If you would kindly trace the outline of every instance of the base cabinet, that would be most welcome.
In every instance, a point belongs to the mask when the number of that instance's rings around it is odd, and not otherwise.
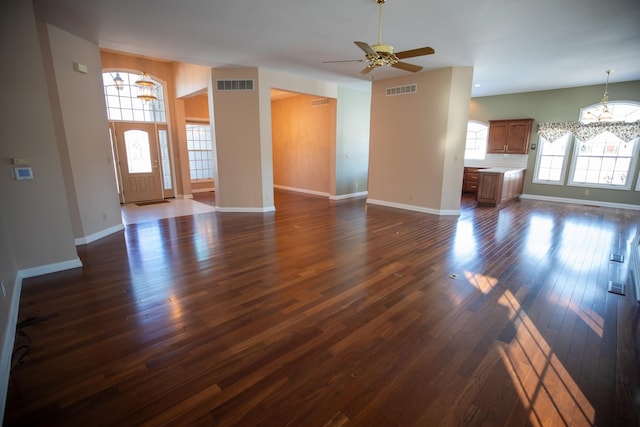
[[[479,171],[478,189],[476,199],[479,206],[497,206],[517,198],[522,194],[526,169],[503,170],[488,169]]]
[[[478,187],[478,178],[479,180],[478,171],[484,168],[470,167],[464,167],[463,184],[463,193],[469,193],[476,194]]]

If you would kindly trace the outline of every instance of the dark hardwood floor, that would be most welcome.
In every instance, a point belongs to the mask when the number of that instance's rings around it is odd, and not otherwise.
[[[458,425],[520,426],[637,425],[639,312],[628,271],[628,247],[640,223],[640,212],[525,200],[497,208],[477,208],[465,197],[460,217],[441,217],[365,204],[364,198],[339,201],[276,190],[276,212],[264,214],[211,213],[136,224],[119,233],[78,248],[84,268],[28,279],[23,282],[19,321],[24,321],[15,346],[27,345],[14,356],[5,425],[88,426],[165,425],[322,426],[435,426]],[[626,297],[606,292],[609,280],[628,284]],[[609,261],[612,252],[625,254],[625,263]]]

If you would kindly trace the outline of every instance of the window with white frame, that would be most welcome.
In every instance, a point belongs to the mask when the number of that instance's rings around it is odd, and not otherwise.
[[[136,86],[135,82],[141,79],[140,74],[135,74],[122,71],[117,72],[103,72],[103,84],[108,117],[109,121],[124,121],[143,122],[166,123],[166,118],[164,100],[163,87],[160,82],[150,79],[156,85],[152,90],[157,99],[152,101],[146,101],[138,97],[140,89]]]
[[[488,130],[488,125],[484,123],[476,121],[469,121],[468,123],[464,158],[468,160],[470,159],[475,160],[481,160],[485,159],[486,153]]]
[[[565,123],[556,123],[561,127],[554,129],[556,122],[539,133],[540,137],[533,182],[543,184],[566,185],[631,190],[633,174],[637,160],[640,142],[640,138],[630,139],[625,137],[626,141],[621,138],[619,122],[633,123],[640,120],[640,103],[628,101],[614,101],[607,104],[613,119],[602,123],[595,129],[601,129],[598,135],[593,128],[580,128],[580,126],[591,126],[601,114],[603,107],[600,103],[581,109],[579,123],[566,122],[566,135],[563,135]],[[636,183],[637,188],[640,188],[640,183]],[[545,139],[542,134],[550,136]],[[572,153],[570,160],[568,153]]]
[[[538,183],[561,185],[564,183],[565,179],[566,166],[565,162],[567,154],[572,138],[571,134],[567,133],[566,135],[556,141],[550,142],[541,136],[539,140],[537,156],[533,182]]]
[[[192,181],[213,179],[213,150],[210,126],[207,124],[188,124],[186,126],[186,134],[190,171],[190,177]]]
[[[636,164],[638,140],[625,141],[610,132],[606,131],[588,140],[576,140],[572,161],[569,185],[622,189],[630,189],[632,176]],[[608,106],[614,121],[621,121],[632,122],[640,119],[640,104],[631,102],[610,102]],[[580,121],[584,123],[593,122],[592,118],[602,106],[598,104],[581,110]]]

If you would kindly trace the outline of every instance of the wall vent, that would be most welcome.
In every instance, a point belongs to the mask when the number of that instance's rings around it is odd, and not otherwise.
[[[254,90],[254,80],[217,80],[217,91],[241,91]]]
[[[315,107],[317,106],[328,105],[330,102],[330,100],[326,98],[322,98],[324,99],[316,99],[311,101],[311,106]]]
[[[417,91],[417,84],[412,84],[410,85],[387,88],[386,91],[386,96],[404,95],[407,94],[416,93]]]

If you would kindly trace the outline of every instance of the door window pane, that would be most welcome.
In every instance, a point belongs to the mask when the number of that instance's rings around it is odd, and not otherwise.
[[[129,173],[152,173],[152,167],[149,137],[147,132],[139,130],[129,130],[124,132],[128,169]]]

